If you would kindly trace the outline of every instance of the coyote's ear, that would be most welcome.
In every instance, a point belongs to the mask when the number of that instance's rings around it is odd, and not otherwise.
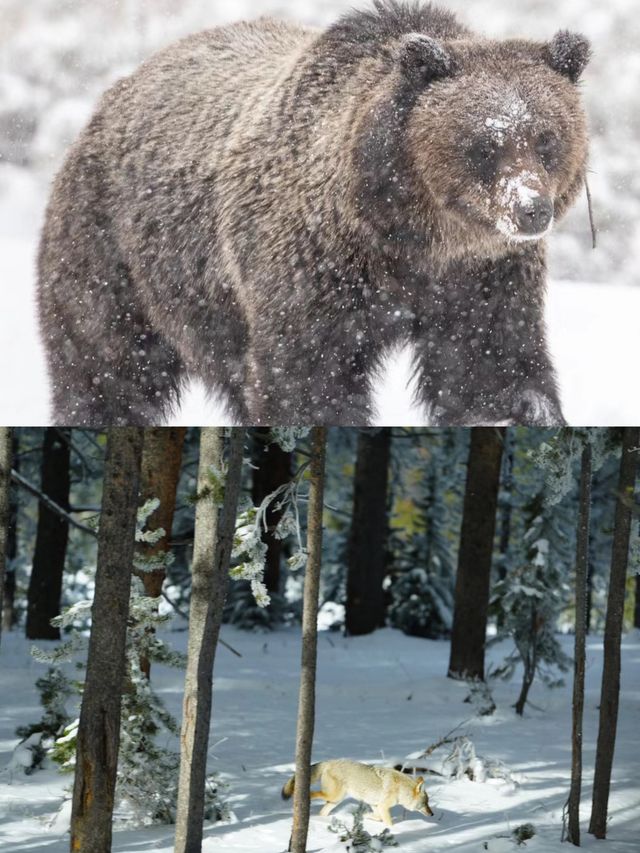
[[[420,776],[415,781],[415,791],[417,794],[420,790],[422,786],[424,781],[424,777]]]
[[[550,42],[544,46],[544,53],[545,61],[556,71],[566,77],[574,83],[578,80],[589,61],[591,54],[590,43],[586,37],[578,33],[574,33],[564,30],[557,32]]]
[[[441,42],[421,33],[410,33],[403,36],[400,43],[399,56],[400,65],[406,77],[416,82],[425,84],[434,80],[452,75],[456,69],[454,59]]]

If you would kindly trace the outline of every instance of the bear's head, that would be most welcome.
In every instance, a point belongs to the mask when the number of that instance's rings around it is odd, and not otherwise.
[[[482,239],[510,243],[543,238],[576,197],[584,181],[587,159],[587,124],[577,84],[589,57],[589,44],[584,37],[561,30],[548,44],[521,40],[498,41],[468,40],[438,41],[418,33],[404,36],[398,49],[403,83],[415,93],[407,128],[407,149],[412,171],[427,198],[451,224]]]

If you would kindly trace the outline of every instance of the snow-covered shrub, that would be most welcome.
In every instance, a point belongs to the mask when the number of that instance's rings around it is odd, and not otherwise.
[[[524,846],[528,840],[535,836],[535,827],[529,823],[517,826],[509,835],[498,835],[488,841],[483,843],[483,849],[492,853],[510,853],[515,847]]]
[[[398,575],[393,581],[390,589],[392,602],[389,608],[389,619],[392,626],[400,629],[408,635],[437,639],[449,636],[451,632],[453,604],[453,593],[451,582],[421,568],[413,568]]]
[[[513,773],[503,762],[477,754],[474,742],[465,734],[456,737],[446,736],[421,752],[410,754],[396,769],[409,773],[430,773],[449,781],[467,778],[471,781],[482,783],[489,779],[498,779],[515,786],[519,783]]]
[[[491,716],[497,708],[491,692],[491,688],[488,682],[478,678],[475,679],[468,679],[467,683],[469,684],[470,690],[469,695],[464,699],[465,703],[471,704],[477,716]]]
[[[39,722],[22,726],[16,728],[16,735],[22,739],[13,752],[12,766],[22,766],[27,775],[41,768],[47,755],[55,746],[57,739],[62,736],[71,719],[66,707],[68,699],[78,692],[76,688],[61,670],[56,667],[50,667],[47,673],[35,682],[44,712]]]
[[[180,758],[179,753],[163,744],[168,735],[179,736],[179,726],[152,688],[150,681],[141,672],[136,648],[132,647],[128,660],[129,689],[123,695],[116,796],[125,818],[136,823],[153,823],[170,824],[175,822]],[[207,776],[205,792],[205,819],[215,821],[228,818],[227,806],[219,800],[220,783],[215,776]]]
[[[348,828],[345,823],[336,817],[333,817],[329,827],[330,831],[336,833],[339,837],[339,841],[343,843],[346,851],[350,853],[375,853],[387,847],[397,847],[398,845],[390,830],[386,827],[381,833],[372,836],[364,827],[363,820],[366,815],[366,807],[361,803],[352,814],[353,820],[352,826]]]

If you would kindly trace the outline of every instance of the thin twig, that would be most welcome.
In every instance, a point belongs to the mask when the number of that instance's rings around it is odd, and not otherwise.
[[[187,613],[180,608],[168,595],[163,589],[160,594],[170,606],[183,618],[187,621],[189,621],[189,617]],[[218,642],[238,657],[242,657],[243,655],[220,637],[218,637]]]
[[[65,510],[30,482],[14,469],[11,470],[11,480],[18,485],[34,496],[50,510],[65,520],[71,525],[95,538],[97,537],[97,532],[94,528],[90,527],[75,519],[70,513]]]
[[[596,249],[596,229],[593,216],[592,199],[586,175],[585,176],[584,181],[586,193],[592,240],[592,249]]]

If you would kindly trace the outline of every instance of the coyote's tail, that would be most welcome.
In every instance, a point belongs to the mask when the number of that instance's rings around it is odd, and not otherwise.
[[[282,789],[281,795],[284,800],[290,799],[293,794],[295,786],[295,773],[285,784]],[[314,784],[319,779],[321,772],[322,762],[311,765],[311,769],[310,784]]]

